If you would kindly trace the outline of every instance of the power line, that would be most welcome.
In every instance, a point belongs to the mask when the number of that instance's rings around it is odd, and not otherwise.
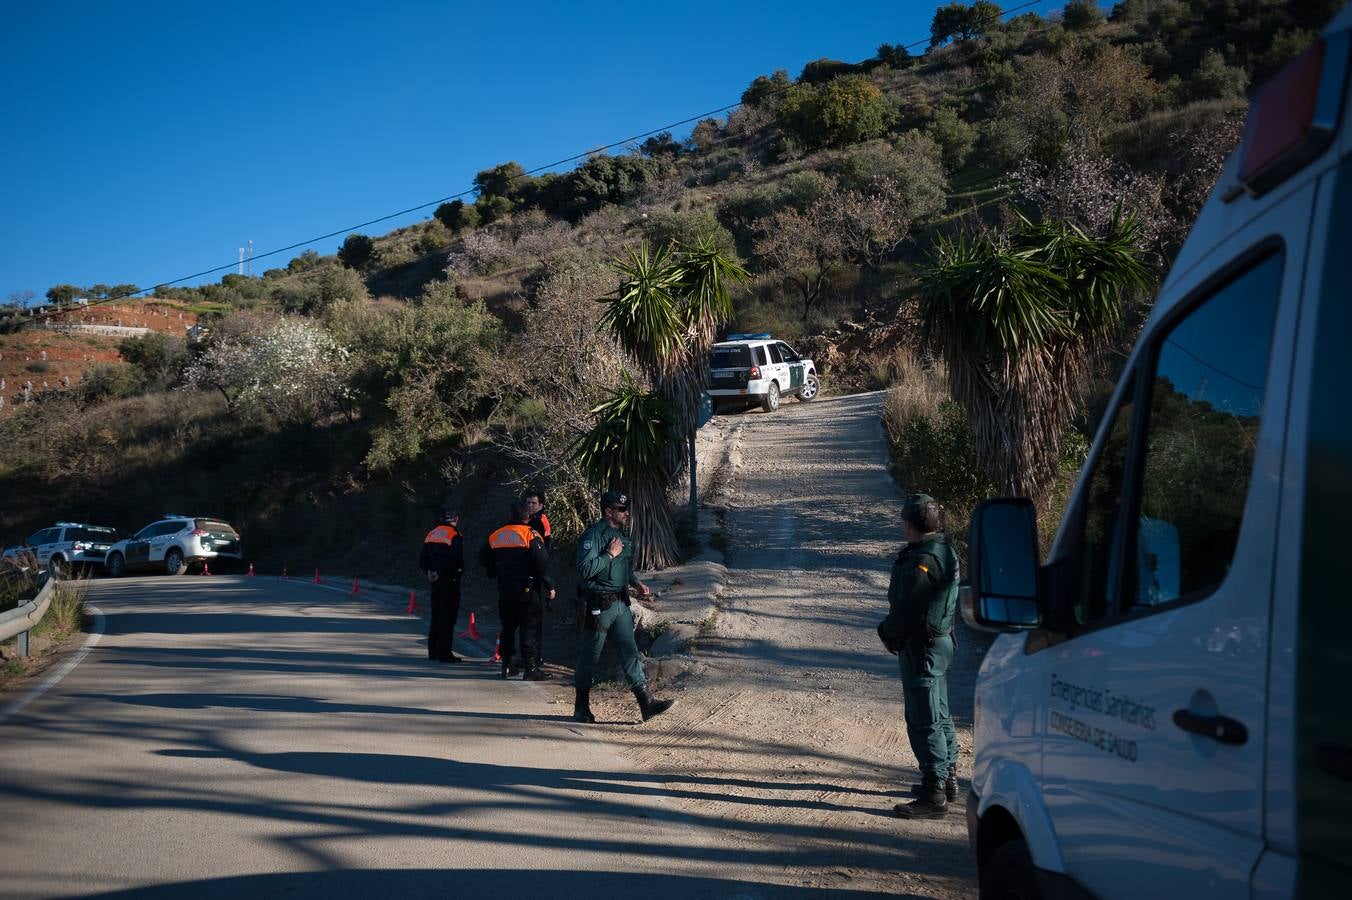
[[[509,182],[591,157],[592,155],[623,146],[732,110],[743,104],[739,101],[580,153],[536,167],[509,178]],[[258,254],[252,254],[250,258],[262,259],[284,253],[432,207],[474,194],[475,188],[469,189],[441,198],[423,203],[315,237]],[[79,307],[83,309],[108,304],[199,278],[236,267],[240,263],[236,261],[171,280],[158,283],[151,287],[95,300]],[[982,18],[980,24],[990,24],[1018,11],[1042,4],[1048,0],[1027,0],[1020,4]],[[74,312],[76,307],[51,311],[32,317],[32,322],[43,321]],[[766,98],[786,92],[797,85],[791,83],[767,92]],[[932,38],[925,38],[900,46],[907,50],[931,42]]]

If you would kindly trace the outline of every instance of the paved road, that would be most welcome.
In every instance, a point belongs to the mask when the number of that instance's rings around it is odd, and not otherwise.
[[[565,690],[496,679],[487,665],[436,666],[426,661],[419,622],[373,604],[301,583],[237,577],[204,579],[159,577],[96,581],[89,598],[104,612],[106,633],[90,655],[54,689],[0,726],[0,846],[5,847],[0,896],[324,897],[510,895],[518,891],[551,898],[634,890],[645,897],[799,896],[801,887],[765,883],[776,860],[761,857],[754,875],[743,868],[744,855],[718,839],[712,822],[682,810],[672,796],[716,784],[694,776],[673,788],[672,778],[639,771],[606,742],[614,729],[580,729],[566,719]]]
[[[898,661],[879,644],[875,628],[886,613],[891,564],[901,543],[902,495],[886,467],[888,451],[881,425],[881,393],[785,405],[775,414],[750,413],[718,419],[731,444],[729,471],[713,475],[725,484],[722,516],[728,537],[728,577],[714,629],[696,642],[692,670],[681,679],[681,705],[640,733],[629,732],[630,757],[639,765],[689,776],[735,778],[723,790],[702,790],[689,804],[720,822],[728,843],[754,852],[795,845],[794,878],[821,888],[961,899],[975,895],[975,875],[967,842],[963,799],[940,821],[902,821],[891,813],[918,776],[904,728]],[[985,644],[964,631],[949,684],[961,748],[970,749],[974,679]],[[966,786],[970,754],[959,759],[960,781]]]

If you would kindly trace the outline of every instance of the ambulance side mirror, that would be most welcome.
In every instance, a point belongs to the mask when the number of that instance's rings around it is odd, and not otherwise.
[[[1039,589],[1039,556],[1035,507],[1027,498],[1000,498],[980,502],[973,512],[970,533],[970,585],[960,593],[960,604],[964,619],[969,626],[983,631],[1008,632],[1032,630],[1042,625],[1042,599]]]

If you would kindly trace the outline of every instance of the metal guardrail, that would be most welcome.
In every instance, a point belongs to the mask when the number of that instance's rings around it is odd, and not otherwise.
[[[48,577],[34,599],[23,605],[0,614],[0,642],[18,636],[17,652],[19,656],[26,657],[29,653],[28,639],[30,630],[41,621],[50,606],[57,579]]]

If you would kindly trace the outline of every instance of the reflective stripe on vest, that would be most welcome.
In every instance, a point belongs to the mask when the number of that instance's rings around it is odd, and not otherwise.
[[[494,549],[521,548],[529,548],[532,539],[539,537],[528,525],[513,524],[504,526],[493,532],[488,539],[489,546]]]
[[[458,535],[457,529],[449,525],[440,525],[435,528],[426,535],[424,543],[434,543],[451,544]]]
[[[551,534],[551,525],[546,515],[545,516],[542,512],[539,517],[541,524],[541,533],[543,537],[549,537]]]

